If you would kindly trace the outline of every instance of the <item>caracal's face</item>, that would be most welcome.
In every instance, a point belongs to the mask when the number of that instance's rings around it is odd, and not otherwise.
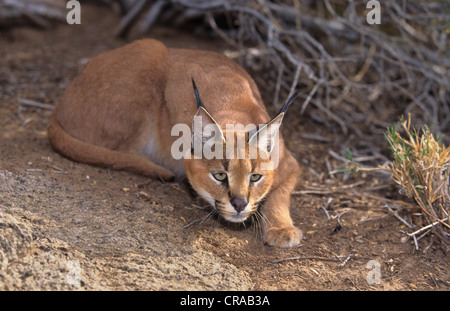
[[[274,175],[274,171],[268,164],[270,160],[262,160],[269,158],[258,155],[255,159],[251,159],[249,155],[249,145],[245,142],[245,148],[238,149],[237,138],[235,141],[233,156],[226,156],[227,147],[225,141],[223,144],[224,155],[222,159],[184,159],[187,178],[192,186],[199,196],[209,203],[226,220],[232,222],[243,222],[258,210],[259,205],[269,191],[273,182]]]

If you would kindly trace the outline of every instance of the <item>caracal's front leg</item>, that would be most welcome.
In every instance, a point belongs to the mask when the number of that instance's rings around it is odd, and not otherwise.
[[[290,196],[295,186],[297,178],[295,173],[293,174],[286,179],[275,189],[268,195],[264,204],[261,209],[261,211],[265,219],[263,227],[264,241],[266,244],[280,247],[293,247],[299,244],[303,236],[302,231],[293,225],[289,210],[290,202]]]

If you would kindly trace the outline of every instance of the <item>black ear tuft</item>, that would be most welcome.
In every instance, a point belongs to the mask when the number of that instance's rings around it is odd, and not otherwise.
[[[299,91],[295,91],[288,99],[278,113],[277,116],[281,114],[281,113],[285,113],[289,107],[298,95],[299,93]]]
[[[197,105],[198,108],[203,107],[206,111],[206,109],[203,103],[201,98],[197,87],[195,81],[193,77],[191,77],[194,91],[194,94]]]
[[[289,107],[298,95],[299,91],[295,91],[293,95],[288,98],[288,99],[275,117],[265,124],[260,125],[255,129],[248,132],[248,142],[255,141],[257,138],[258,132],[261,132],[264,128],[268,129],[269,136],[266,134],[266,140],[268,143],[269,148],[273,148],[273,138],[277,133],[283,119],[285,113]]]

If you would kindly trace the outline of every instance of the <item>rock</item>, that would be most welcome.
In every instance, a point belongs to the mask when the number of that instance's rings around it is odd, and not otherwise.
[[[22,174],[0,171],[0,290],[250,290],[253,286],[249,275],[210,252],[203,250],[195,240],[192,231],[182,230],[182,226],[175,218],[160,211],[133,203],[131,207],[123,208],[122,201],[115,205],[110,202],[84,194],[73,195],[77,190],[68,185],[62,185],[44,175]]]

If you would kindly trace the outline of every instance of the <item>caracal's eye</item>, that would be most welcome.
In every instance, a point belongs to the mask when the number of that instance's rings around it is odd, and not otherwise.
[[[227,174],[225,173],[216,173],[212,174],[215,179],[219,181],[225,181],[227,178]]]
[[[257,174],[252,174],[250,177],[250,181],[252,182],[256,182],[260,180],[262,176],[263,175]]]

